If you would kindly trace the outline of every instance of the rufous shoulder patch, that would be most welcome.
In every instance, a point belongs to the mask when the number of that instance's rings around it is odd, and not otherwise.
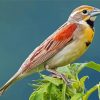
[[[68,24],[65,25],[61,28],[59,30],[56,34],[54,38],[54,40],[60,41],[70,38],[76,29],[77,27],[76,23],[74,23],[67,25]]]

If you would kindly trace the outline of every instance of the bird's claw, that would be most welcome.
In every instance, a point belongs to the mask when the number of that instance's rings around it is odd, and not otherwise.
[[[53,77],[61,78],[66,84],[67,86],[71,86],[72,82],[71,80],[67,78],[64,74],[59,73],[57,74],[53,74]]]
[[[63,74],[56,71],[55,70],[47,69],[50,73],[51,72],[53,77],[60,78],[65,82],[67,86],[71,86],[71,85],[73,81],[69,79]]]

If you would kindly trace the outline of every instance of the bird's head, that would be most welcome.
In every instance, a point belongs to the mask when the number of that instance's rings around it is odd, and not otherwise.
[[[82,21],[88,23],[86,24],[90,24],[88,25],[93,28],[94,24],[94,22],[96,18],[97,15],[100,14],[100,9],[90,6],[86,5],[83,5],[79,7],[74,10],[73,11],[70,16],[69,19],[70,20],[71,19],[76,21],[77,22],[81,22]]]

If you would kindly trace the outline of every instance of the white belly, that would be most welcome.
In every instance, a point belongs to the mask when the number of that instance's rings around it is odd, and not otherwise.
[[[71,63],[81,56],[86,50],[87,48],[85,42],[85,40],[83,39],[79,39],[81,40],[76,40],[71,43],[70,43],[63,49],[57,54],[52,58],[48,60],[47,64],[48,64],[50,68],[63,66],[67,64]]]

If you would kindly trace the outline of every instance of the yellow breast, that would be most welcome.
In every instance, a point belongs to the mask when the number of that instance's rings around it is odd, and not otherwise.
[[[94,30],[90,27],[86,27],[83,32],[85,35],[87,42],[92,42],[94,35]]]

